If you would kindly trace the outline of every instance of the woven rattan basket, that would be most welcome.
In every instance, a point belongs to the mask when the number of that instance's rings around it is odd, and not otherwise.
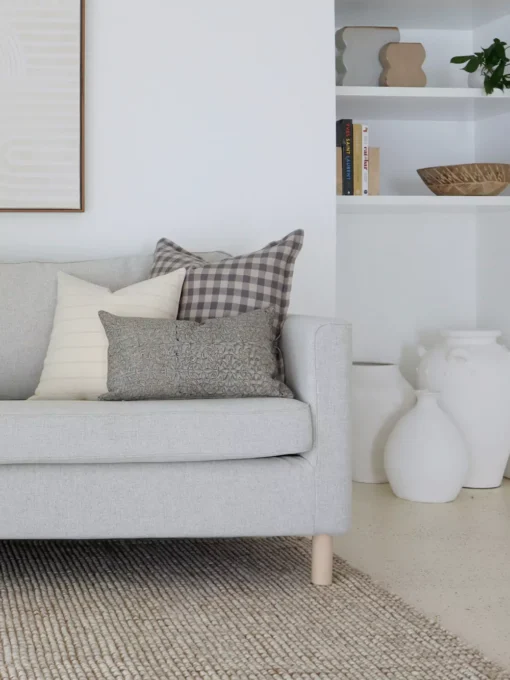
[[[472,164],[432,167],[418,170],[418,174],[429,189],[438,196],[496,196],[502,193],[510,184],[510,164],[496,163],[476,163]]]

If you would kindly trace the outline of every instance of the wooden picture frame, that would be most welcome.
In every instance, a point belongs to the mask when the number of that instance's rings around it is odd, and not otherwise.
[[[79,117],[79,131],[74,133],[73,148],[69,155],[73,155],[73,166],[77,175],[74,179],[73,190],[77,197],[76,205],[29,205],[25,207],[18,205],[1,205],[7,201],[2,195],[2,169],[1,165],[2,141],[2,120],[0,112],[0,213],[10,212],[15,213],[21,212],[36,213],[56,212],[73,213],[81,213],[85,211],[85,34],[86,0],[67,0],[71,8],[73,3],[77,4],[76,11],[79,17],[78,42],[79,73],[78,78],[79,90],[78,97]],[[5,12],[11,11],[12,16],[16,19],[15,0],[10,0],[12,4],[7,0]],[[56,26],[58,26],[58,10],[48,7],[48,14],[55,17]],[[31,10],[25,6],[24,10],[25,15]],[[40,5],[34,4],[34,9],[40,10]],[[42,192],[41,186],[36,187],[38,192]],[[2,95],[1,84],[0,86],[0,99]],[[48,144],[51,148],[52,139]],[[4,193],[9,190],[4,188]],[[73,97],[77,96],[73,92]],[[65,171],[65,161],[64,169],[61,173]],[[39,138],[38,143],[42,142]],[[35,184],[32,177],[31,181]],[[4,149],[8,146],[5,144]]]

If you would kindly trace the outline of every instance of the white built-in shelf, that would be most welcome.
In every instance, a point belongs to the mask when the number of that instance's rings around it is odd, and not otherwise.
[[[498,91],[488,97],[482,89],[466,88],[407,88],[342,86],[336,88],[337,98],[337,116],[359,120],[412,120],[445,121],[479,120],[508,113],[510,113],[510,94]]]
[[[337,211],[346,214],[392,212],[396,210],[414,212],[436,211],[443,212],[459,212],[495,210],[500,211],[510,210],[510,196],[486,197],[441,197],[433,195],[425,195],[421,196],[370,196],[366,197],[348,196],[337,196]]]
[[[402,29],[428,29],[471,30],[489,22],[499,19],[508,13],[508,0],[444,0],[335,0],[337,25],[343,26],[356,25],[369,25],[398,26]]]

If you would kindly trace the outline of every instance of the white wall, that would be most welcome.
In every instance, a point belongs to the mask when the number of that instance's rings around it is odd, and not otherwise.
[[[510,345],[510,214],[504,212],[480,214],[478,224],[478,319],[480,328],[494,328],[503,330],[505,342]],[[510,114],[480,123],[477,127],[477,159],[482,162],[489,161],[510,163]],[[475,47],[487,47],[496,36],[510,43],[510,15],[504,19],[486,25],[475,31]]]
[[[469,30],[429,30],[421,28],[417,29],[407,29],[401,30],[401,42],[420,42],[424,45],[426,52],[426,59],[423,67],[427,77],[427,87],[467,87],[468,75],[457,66],[450,64],[451,57],[458,55],[471,54],[473,47],[473,32]]]
[[[86,183],[86,214],[0,214],[0,260],[9,261],[37,259],[79,259],[152,251],[157,239],[166,235],[190,249],[221,249],[236,253],[252,250],[301,226],[306,232],[306,245],[296,271],[293,306],[295,312],[335,314],[335,165],[334,132],[335,110],[334,79],[334,0],[144,0],[87,0]]]
[[[423,343],[428,346],[435,342],[438,330],[444,328],[476,328],[476,217],[471,214],[417,213],[401,213],[379,215],[340,215],[338,222],[338,314],[353,320],[354,360],[398,363],[407,379],[415,384],[416,376],[415,369],[418,363],[417,345]]]

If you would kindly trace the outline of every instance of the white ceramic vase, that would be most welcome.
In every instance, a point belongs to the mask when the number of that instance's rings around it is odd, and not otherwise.
[[[421,350],[422,358],[418,371],[420,388],[440,392],[440,405],[450,416],[464,436],[470,456],[470,471],[464,485],[471,488],[494,488],[501,485],[510,452],[510,352],[496,341],[501,334],[495,331],[452,331],[442,333],[443,341],[428,352]]]
[[[389,364],[365,364],[354,364],[352,375],[353,433],[353,481],[368,483],[386,483],[387,479],[384,467],[384,450],[388,437],[398,420],[416,404],[416,397],[413,389],[401,374],[398,366]]]
[[[447,503],[456,499],[466,479],[469,468],[469,456],[462,436],[447,414],[441,409],[438,403],[439,394],[420,390],[416,407],[399,421],[388,440],[385,452],[385,468],[393,492],[400,498],[411,501],[429,503]]]

